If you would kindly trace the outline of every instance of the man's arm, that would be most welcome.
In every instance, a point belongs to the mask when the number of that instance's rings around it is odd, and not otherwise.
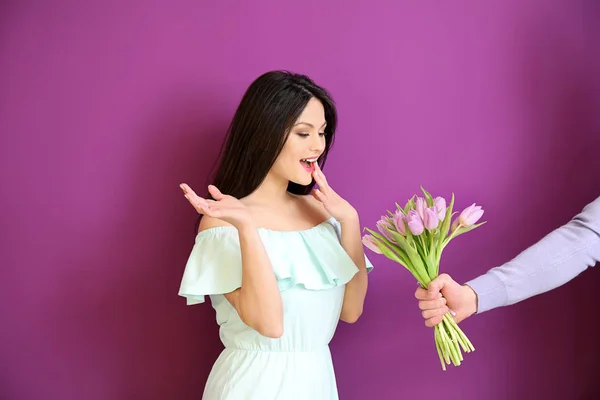
[[[510,305],[561,286],[574,278],[589,267],[593,267],[600,259],[600,196],[586,207],[568,223],[554,230],[538,242],[521,253],[511,261],[501,266],[493,268],[486,273],[466,283],[477,295],[477,314],[502,306]]]

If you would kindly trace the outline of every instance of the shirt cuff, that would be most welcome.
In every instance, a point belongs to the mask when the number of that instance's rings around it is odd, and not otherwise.
[[[507,305],[508,299],[508,295],[506,286],[498,276],[489,270],[488,272],[470,281],[466,282],[466,285],[470,286],[477,294],[477,314],[499,307]]]

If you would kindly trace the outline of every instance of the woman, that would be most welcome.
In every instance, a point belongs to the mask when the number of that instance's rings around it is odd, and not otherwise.
[[[340,319],[351,324],[360,318],[367,289],[367,272],[373,268],[363,253],[359,220],[356,210],[330,187],[319,165],[324,163],[333,140],[337,119],[336,109],[328,93],[305,76],[278,71],[265,73],[251,84],[241,101],[230,126],[214,184],[208,187],[211,198],[201,198],[186,184],[181,185],[184,195],[201,216],[197,237],[183,275],[179,295],[187,297],[187,304],[202,303],[208,294],[217,315],[221,338],[225,348],[212,368],[204,392],[203,399],[326,400],[338,398],[334,372],[328,344]],[[319,188],[313,189],[316,180]]]

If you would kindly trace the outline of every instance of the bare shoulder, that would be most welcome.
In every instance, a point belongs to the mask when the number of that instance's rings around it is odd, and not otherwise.
[[[322,203],[316,199],[311,195],[299,195],[298,198],[301,199],[307,210],[311,215],[314,215],[316,220],[324,221],[331,218],[331,216],[326,210]]]
[[[198,230],[198,233],[205,230],[216,227],[225,226],[233,226],[227,222],[217,218],[210,217],[205,215],[206,216],[203,216],[200,222]]]

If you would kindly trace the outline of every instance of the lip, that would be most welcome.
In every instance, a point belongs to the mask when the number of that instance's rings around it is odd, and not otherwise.
[[[312,163],[317,162],[320,157],[320,155],[316,156],[304,158],[300,160],[301,162],[305,160]]]
[[[300,160],[299,162],[305,171],[311,174],[312,174],[316,167],[315,167],[317,160],[318,162],[318,157],[313,157],[315,158],[308,158]],[[307,162],[302,160],[310,160],[309,164],[307,166]]]

